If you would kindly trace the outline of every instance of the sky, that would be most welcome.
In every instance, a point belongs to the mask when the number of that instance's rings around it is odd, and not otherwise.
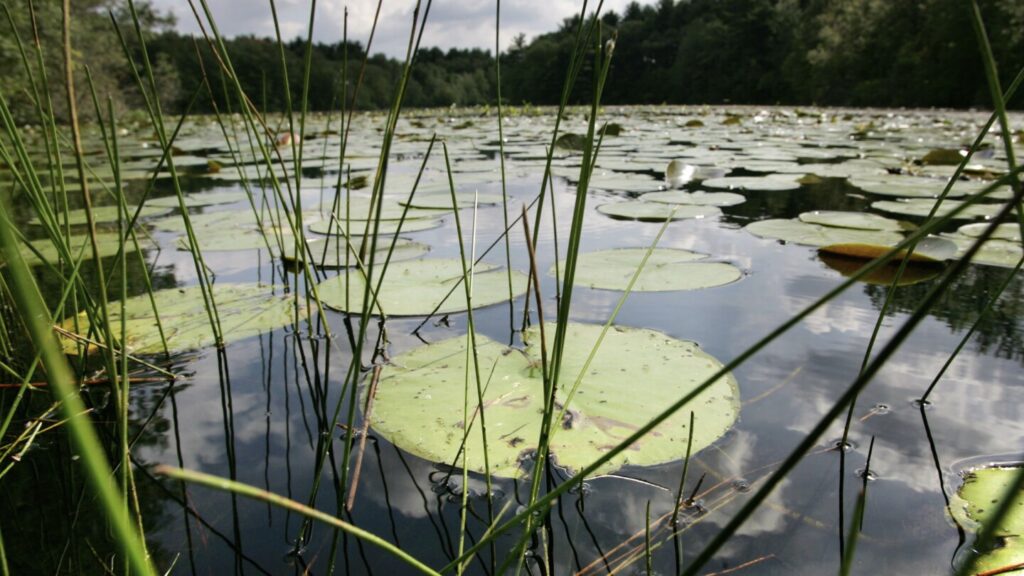
[[[496,0],[433,0],[422,47],[494,49],[495,15]],[[528,40],[540,34],[555,30],[564,19],[579,12],[582,0],[505,0],[501,5],[500,50],[505,51],[516,34],[524,33]],[[349,10],[349,38],[366,45],[378,0],[319,0],[316,4],[314,41],[332,43],[341,40],[344,8]],[[207,0],[220,31],[227,36],[243,35],[274,36],[274,31],[269,0]],[[383,0],[377,32],[371,49],[373,53],[382,52],[393,57],[404,57],[407,44],[415,0]],[[276,0],[282,35],[287,40],[306,35],[311,0]],[[178,21],[177,28],[184,33],[199,33],[199,28],[186,0],[150,0],[157,9],[174,13]],[[630,0],[605,0],[604,11],[613,10],[621,14]],[[591,0],[587,7],[596,6],[596,0]]]

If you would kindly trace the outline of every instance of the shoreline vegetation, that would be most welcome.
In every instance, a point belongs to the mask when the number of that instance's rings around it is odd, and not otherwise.
[[[664,0],[646,4],[632,3],[622,13],[606,12],[601,16],[603,38],[617,37],[618,50],[608,72],[614,79],[602,96],[602,104],[766,104],[877,107],[983,108],[990,103],[984,71],[972,30],[965,23],[962,3],[955,0],[928,0],[920,2],[753,0]],[[345,101],[362,110],[386,110],[403,72],[403,62],[378,53],[367,57],[363,42],[310,43],[308,87],[290,82],[291,95],[284,95],[285,78],[303,78],[308,43],[301,37],[282,43],[270,37],[238,36],[222,40],[224,49],[232,57],[240,86],[263,112],[286,112],[288,99],[298,102],[306,89],[308,111],[337,110],[346,83]],[[418,52],[405,89],[404,108],[495,105],[498,91],[495,63],[491,49],[441,49],[423,46]],[[561,100],[561,75],[571,58],[579,16],[564,20],[556,30],[529,39],[519,33],[501,47],[502,98],[505,105],[558,105]],[[98,93],[111,96],[118,112],[143,110],[144,103],[112,29],[111,20],[125,26],[132,21],[123,3],[110,0],[83,0],[72,3],[72,31],[84,47],[75,55],[82,68],[88,67]],[[218,71],[217,61],[206,41],[176,31],[173,17],[141,2],[136,6],[141,29],[151,37],[147,46],[164,113],[180,114],[204,83],[199,70]],[[11,27],[25,40],[34,38],[28,10],[17,1],[8,1],[0,22],[0,86],[16,121],[33,122],[37,117]],[[1024,4],[1010,0],[988,0],[979,3],[1004,83],[1024,62]],[[36,2],[39,41],[44,47],[60,42],[60,8],[57,2]],[[211,96],[194,99],[190,114],[214,113],[228,108],[229,91],[215,88]],[[566,102],[585,105],[592,91],[592,72],[584,70]],[[367,61],[361,88],[356,91],[354,78],[342,79],[345,57],[351,62]],[[51,78],[61,78],[62,54],[48,49],[43,56]],[[1006,103],[1009,110],[1024,107],[1024,99],[1019,95]],[[55,113],[66,121],[66,105],[55,100]],[[140,46],[129,38],[136,61],[141,62]]]

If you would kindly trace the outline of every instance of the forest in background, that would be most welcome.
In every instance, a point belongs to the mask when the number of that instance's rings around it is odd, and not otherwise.
[[[969,3],[958,0],[662,0],[650,5],[632,4],[622,13],[603,13],[603,36],[617,39],[610,80],[602,100],[607,104],[767,104],[914,107],[987,107],[989,100],[977,44],[968,16]],[[141,56],[123,0],[74,0],[73,22],[77,60],[87,66],[100,96],[109,96],[121,110],[140,107],[133,79],[112,22],[119,22],[137,61]],[[205,70],[222,111],[236,106],[225,101],[218,65],[204,39],[178,34],[171,18],[137,2],[160,84],[164,111],[181,112],[199,91]],[[496,102],[495,64],[490,50],[422,48],[417,56],[405,104],[411,107],[491,105]],[[517,35],[501,53],[503,97],[507,104],[557,105],[579,18],[569,18],[555,31],[530,39]],[[240,35],[225,42],[242,85],[257,105],[271,112],[285,109],[281,52],[275,39]],[[18,119],[29,122],[36,116],[12,24],[27,49],[33,35],[27,0],[6,0],[9,16],[0,20],[0,90]],[[344,87],[350,101],[357,72],[366,55],[362,43],[313,44],[309,106],[311,110],[337,110]],[[980,4],[1004,83],[1024,65],[1024,3],[1017,0],[980,0]],[[375,109],[388,106],[403,63],[380,54],[369,57],[356,108]],[[50,82],[62,81],[60,50],[60,3],[54,0],[35,0],[36,20]],[[295,102],[300,96],[306,42],[298,38],[285,41],[284,52]],[[191,108],[194,113],[211,112],[213,103],[204,89]],[[581,98],[590,93],[586,68],[576,89]],[[342,87],[343,62],[348,58],[348,86]],[[1020,94],[1009,104],[1017,109],[1024,105]]]

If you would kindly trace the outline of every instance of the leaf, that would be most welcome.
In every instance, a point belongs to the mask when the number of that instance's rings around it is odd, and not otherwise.
[[[28,242],[36,251],[34,251],[23,245],[18,246],[23,258],[29,266],[35,266],[44,263],[35,252],[37,251],[44,260],[52,264],[57,264],[59,253],[56,247],[48,238]],[[93,253],[89,234],[75,235],[66,238],[72,258],[77,259],[81,254],[84,263],[92,260]],[[115,255],[119,252],[121,244],[121,236],[116,233],[98,232],[96,236],[97,246],[101,259]],[[144,237],[139,237],[139,245],[144,249],[156,247]],[[135,243],[129,240],[125,244],[126,253],[135,253]]]
[[[462,262],[458,259],[423,259],[389,264],[378,298],[378,305],[387,316],[418,316],[430,314],[463,277]],[[322,302],[330,308],[346,312],[358,312],[362,310],[365,283],[362,274],[353,271],[327,280],[318,285],[318,292]],[[477,264],[473,278],[473,307],[477,308],[505,301],[509,299],[508,272],[493,265]],[[436,313],[443,314],[468,310],[464,289],[460,285],[447,298]],[[526,292],[527,280],[525,275],[512,271],[513,296],[517,297]],[[374,308],[373,312],[377,314],[381,311]],[[373,286],[379,276],[374,276]]]
[[[761,237],[780,240],[797,244],[820,247],[835,244],[860,244],[893,245],[903,240],[903,235],[893,232],[842,228],[809,223],[794,219],[768,219],[748,224],[744,229],[751,233]]]
[[[1014,268],[1024,253],[1021,243],[999,239],[991,239],[984,243],[971,260],[972,263],[1010,268]],[[947,234],[942,236],[955,243],[958,248],[956,258],[962,258],[967,251],[977,240],[976,238],[960,234]]]
[[[416,194],[411,201],[400,201],[401,205],[408,205],[412,208],[435,210],[452,210],[452,198],[450,193],[445,193],[436,193]],[[456,192],[456,200],[458,208],[472,208],[475,204],[482,206],[501,204],[503,197],[498,193],[488,193]]]
[[[1024,562],[1024,492],[1006,494],[1021,469],[1015,466],[992,466],[973,470],[967,475],[950,504],[952,514],[964,528],[976,531],[991,520],[1004,498],[1011,497],[1011,509],[994,531],[998,544],[994,549],[981,551],[975,568],[979,572],[985,572]],[[1004,572],[1010,574],[1019,571]]]
[[[964,152],[958,149],[948,149],[938,148],[930,151],[921,158],[921,163],[929,165],[946,165],[955,166],[960,164],[963,160],[965,156]]]
[[[643,202],[657,202],[671,204],[726,207],[738,205],[745,202],[746,198],[739,194],[728,192],[711,192],[697,191],[693,192],[673,191],[665,191],[663,192],[652,192],[641,195],[638,199]]]
[[[443,219],[414,218],[405,220],[399,228],[399,220],[382,220],[377,228],[377,234],[409,233],[433,229],[442,225]],[[308,230],[320,234],[328,234],[344,236],[344,216],[337,221],[332,223],[330,219],[319,220],[309,225]],[[347,235],[352,236],[360,236],[367,230],[372,234],[374,230],[374,224],[367,229],[366,221],[353,219],[349,221],[350,230]]]
[[[218,284],[213,287],[212,293],[216,305],[223,337],[226,343],[265,333],[292,323],[296,313],[296,297],[284,293],[285,287],[247,284]],[[216,343],[199,285],[189,287],[160,290],[153,293],[170,352],[177,352],[206,347]],[[163,353],[163,348],[149,296],[145,294],[125,300],[127,338],[124,346],[132,354],[148,354]],[[119,303],[114,302],[109,306],[110,326],[115,334],[120,334],[121,320]],[[80,334],[88,334],[89,320],[83,311],[78,317]],[[77,345],[67,337],[64,341],[65,351],[70,354],[77,354]],[[74,330],[74,318],[66,318],[61,326],[70,331]],[[305,318],[305,306],[298,306],[299,318]]]
[[[561,422],[557,422],[550,449],[559,466],[578,471],[654,417],[664,407],[696,388],[722,366],[692,342],[674,339],[654,330],[613,327],[608,333]],[[397,357],[382,371],[374,406],[373,429],[404,450],[433,462],[453,462],[463,441],[466,416],[462,411],[466,382],[466,337],[461,336],[412,350]],[[487,452],[491,474],[503,477],[519,476],[521,460],[535,451],[542,411],[543,392],[537,327],[532,327],[523,335],[529,346],[524,350],[511,349],[478,334],[477,351],[485,386],[484,407],[488,438]],[[607,474],[627,465],[650,466],[684,458],[689,434],[689,409],[697,413],[692,445],[694,453],[710,445],[732,427],[739,413],[739,391],[735,379],[727,374],[642,439],[598,469],[594,474]],[[566,403],[565,392],[577,378],[602,329],[599,325],[569,324],[556,406]],[[456,464],[483,473],[483,445],[478,417],[468,435],[465,453]],[[554,331],[549,323],[549,339]]]
[[[359,253],[362,237],[354,237],[352,246],[346,251],[348,244],[343,236],[332,236],[326,239],[307,240],[309,252],[304,255],[312,254],[311,261],[319,268],[342,268],[348,266],[357,266],[357,257]],[[418,258],[428,253],[431,248],[427,245],[399,237],[395,242],[394,249],[391,255],[391,262]],[[382,264],[387,257],[391,246],[391,237],[379,238],[374,260],[375,264]],[[295,243],[289,236],[284,245],[284,251],[281,256],[283,260],[292,263],[296,263],[295,250]],[[369,262],[368,255],[361,258],[367,266]],[[368,240],[365,248],[368,252],[370,244]]]
[[[709,188],[762,191],[787,191],[800,189],[801,185],[793,176],[774,175],[776,176],[750,177],[725,177],[703,180],[702,185]]]
[[[265,234],[254,228],[210,227],[193,228],[201,252],[221,252],[258,249],[265,250],[269,248],[275,252],[278,247],[277,240],[274,234],[269,231]],[[190,251],[191,247],[187,236],[180,236],[177,241],[178,250]],[[291,232],[286,230],[283,234],[285,245],[293,243]]]
[[[652,252],[633,288],[635,292],[689,290],[720,286],[734,282],[742,277],[742,272],[730,264],[714,262],[697,262],[707,258],[707,255],[680,249],[656,248]],[[644,248],[626,248],[599,251],[579,254],[575,278],[576,284],[599,289],[624,291],[648,250]],[[553,276],[556,268],[552,267],[548,273]],[[564,261],[559,265],[559,270],[564,270]]]
[[[1016,242],[1021,243],[1020,224],[1013,222],[998,224],[990,239],[996,239]],[[979,223],[967,224],[960,227],[957,232],[962,235],[974,238],[980,237],[983,232],[991,225],[987,223]]]
[[[246,201],[247,195],[243,192],[231,190],[216,191],[188,194],[184,196],[185,207],[197,207]],[[168,208],[179,208],[179,203],[176,195],[172,195],[153,199],[146,201],[146,207],[150,206]]]
[[[941,273],[943,267],[927,263],[920,262],[907,264],[897,286],[903,286],[912,285],[935,278]],[[864,259],[845,256],[819,251],[818,256],[820,260],[830,268],[847,277],[851,277],[868,263]],[[899,263],[890,261],[887,265],[877,268],[859,279],[862,283],[874,285],[891,286],[899,269]]]
[[[586,138],[581,135],[573,133],[564,133],[556,139],[555,144],[556,147],[566,150],[577,151],[583,151],[586,145]]]
[[[691,218],[701,218],[720,215],[721,211],[715,206],[700,206],[684,205],[676,206],[660,203],[650,203],[639,201],[626,201],[616,203],[604,204],[597,206],[597,211],[601,213],[614,218],[655,222],[663,222],[667,219],[676,220]]]
[[[927,217],[935,203],[935,200],[915,198],[913,199],[901,199],[894,201],[877,201],[871,204],[872,208],[892,213],[912,216]],[[974,203],[956,215],[955,219],[991,218],[999,213],[1001,206],[997,204],[990,204]],[[936,216],[945,216],[963,204],[955,200],[945,200],[936,212]]]
[[[954,258],[957,252],[956,244],[946,239],[937,237],[926,237],[919,241],[910,257],[910,262],[918,262],[937,263]],[[839,243],[821,247],[818,251],[822,252],[867,260],[876,258],[890,251],[893,246],[865,243]],[[905,256],[907,250],[900,250],[890,261],[897,262]]]
[[[799,221],[827,226],[854,229],[898,232],[905,230],[908,226],[896,220],[872,213],[822,210],[806,212],[799,215]]]
[[[93,208],[94,223],[113,223],[118,221],[120,217],[120,206],[102,206]],[[84,225],[88,223],[85,208],[68,211],[68,221],[69,225]],[[148,202],[140,213],[140,219],[163,215],[169,212],[168,208],[152,206]],[[139,207],[132,205],[128,205],[127,218],[132,218]],[[41,223],[37,215],[29,220],[30,224],[37,225]],[[56,216],[59,223],[64,224],[63,215],[59,213]]]

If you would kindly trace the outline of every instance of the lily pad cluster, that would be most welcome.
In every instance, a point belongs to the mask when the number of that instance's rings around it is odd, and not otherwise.
[[[484,453],[486,449],[492,476],[517,477],[538,446],[544,395],[538,328],[525,332],[526,349],[513,349],[482,336],[477,337],[476,355],[484,385],[483,409],[486,422],[487,444],[483,440],[479,418],[474,416],[475,401],[466,414],[462,408],[467,385],[475,391],[475,381],[466,381],[467,339],[464,335],[427,345],[398,356],[382,370],[372,417],[373,429],[400,448],[425,459],[484,472]],[[601,333],[600,325],[569,324],[555,407],[565,407],[565,413],[555,424],[550,449],[558,465],[578,471],[597,459],[668,406],[696,389],[719,370],[722,364],[691,342],[675,339],[654,330],[618,327],[611,328],[589,366],[586,362]],[[598,468],[593,474],[610,473],[626,465],[649,466],[682,459],[692,432],[694,454],[712,443],[734,425],[739,413],[739,391],[735,379],[729,373],[719,378],[685,406],[633,445]],[[567,394],[579,376],[581,385],[570,401]],[[689,430],[689,410],[695,413],[695,429]],[[549,340],[555,327],[548,324]]]

